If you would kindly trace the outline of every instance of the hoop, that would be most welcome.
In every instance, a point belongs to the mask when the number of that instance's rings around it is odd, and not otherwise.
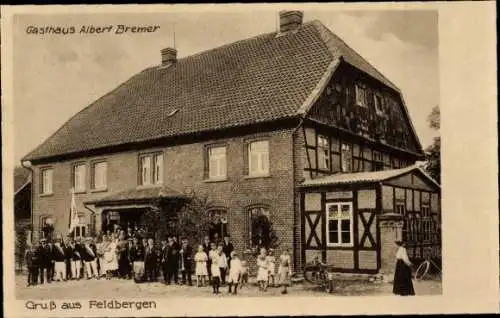
[[[418,266],[415,272],[415,279],[417,280],[421,280],[427,273],[430,267],[430,265],[429,261],[425,260]]]

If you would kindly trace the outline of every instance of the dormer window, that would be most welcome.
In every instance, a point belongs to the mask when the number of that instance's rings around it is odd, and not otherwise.
[[[359,106],[367,107],[366,94],[367,96],[367,90],[362,84],[358,83],[355,84],[355,88],[356,104]]]

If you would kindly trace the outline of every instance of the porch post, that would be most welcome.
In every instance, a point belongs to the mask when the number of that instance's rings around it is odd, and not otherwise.
[[[403,221],[403,216],[398,214],[390,213],[378,215],[380,230],[380,242],[381,264],[380,273],[386,276],[390,280],[392,280],[395,269],[395,265],[396,261],[395,258],[398,247],[394,242],[402,239]]]
[[[96,208],[95,211],[95,228],[94,230],[96,234],[100,232],[102,232],[102,215],[103,209],[101,208]]]

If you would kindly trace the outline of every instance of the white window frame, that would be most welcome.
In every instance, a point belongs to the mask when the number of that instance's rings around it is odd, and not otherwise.
[[[318,135],[317,138],[317,142],[318,164],[318,168],[321,169],[326,170],[330,170],[330,145],[329,138],[326,136],[322,135]]]
[[[106,190],[107,188],[107,171],[108,165],[106,161],[95,161],[97,162],[93,162],[91,167],[92,173],[92,190]],[[104,170],[102,173],[101,178],[98,178],[97,172],[98,170],[98,166],[103,167],[105,168],[100,168]]]
[[[326,203],[325,207],[326,219],[325,225],[326,237],[326,242],[327,246],[332,247],[354,247],[354,224],[353,205],[352,200],[348,202],[338,202]],[[346,243],[342,242],[342,220],[346,220],[348,218],[342,218],[342,206],[345,205],[349,206],[349,215],[350,227],[349,231],[350,237],[350,242]],[[338,243],[334,243],[330,242],[329,227],[329,222],[331,219],[338,220],[337,227]],[[329,208],[334,205],[337,206],[338,216],[337,218],[330,218],[329,213]]]
[[[226,146],[215,146],[208,148],[208,178],[211,180],[225,180],[227,177],[227,151]]]
[[[357,83],[355,83],[355,91],[356,105],[366,107],[368,106],[366,101],[367,99],[366,97],[367,91],[363,84]]]
[[[73,231],[73,235],[74,239],[79,238],[83,238],[87,237],[88,233],[87,232],[87,225],[85,224],[80,224],[76,226],[75,227]],[[78,230],[79,235],[77,235],[77,228]]]
[[[269,151],[269,140],[259,140],[257,141],[253,141],[248,144],[248,175],[252,177],[266,176],[270,176]],[[263,150],[257,148],[259,144],[261,145],[266,144],[266,151],[261,151]],[[255,167],[258,169],[251,169]],[[256,147],[253,149],[251,148]]]
[[[344,172],[351,172],[353,168],[353,156],[352,147],[350,144],[342,143],[341,146],[341,171]],[[349,168],[348,170],[346,166],[345,168],[344,153],[348,152],[349,154]]]
[[[395,207],[395,213],[399,215],[406,215],[406,207],[405,203],[401,201],[402,202],[396,202]],[[402,211],[400,211],[400,207],[402,207]]]
[[[75,193],[81,193],[86,191],[86,179],[87,173],[86,164],[84,163],[75,163],[72,167],[72,178],[73,176],[72,184],[73,189],[74,187]]]
[[[163,184],[163,172],[164,160],[163,153],[157,153],[152,155],[152,180],[154,184]]]
[[[139,162],[140,180],[140,185],[143,186],[147,186],[152,184],[152,175],[151,171],[152,167],[152,160],[151,155],[142,155],[144,156],[140,156]]]
[[[40,186],[41,195],[46,195],[53,194],[53,175],[54,171],[53,168],[45,168],[41,169],[41,188]]]

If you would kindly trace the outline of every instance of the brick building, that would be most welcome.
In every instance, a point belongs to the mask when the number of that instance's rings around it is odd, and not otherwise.
[[[292,248],[295,267],[300,267],[316,253],[339,270],[376,271],[382,269],[384,249],[380,237],[390,240],[380,225],[384,216],[392,216],[391,229],[401,225],[394,235],[410,233],[410,217],[416,210],[412,207],[399,208],[400,192],[393,193],[393,204],[386,203],[384,182],[400,178],[399,188],[426,192],[430,196],[439,194],[439,186],[413,164],[424,156],[399,89],[319,21],[302,23],[303,14],[298,11],[280,12],[280,30],[230,44],[177,60],[177,49],[168,48],[161,51],[161,64],[144,70],[79,112],[43,143],[23,158],[23,164],[33,170],[33,228],[40,231],[49,218],[57,231],[64,233],[68,229],[71,200],[70,188],[75,188],[75,199],[80,219],[77,235],[87,235],[117,222],[136,222],[144,211],[151,208],[154,202],[175,200],[191,192],[208,195],[216,204],[216,230],[230,234],[237,250],[241,251],[259,244],[268,233],[257,225],[262,217],[271,221],[279,241],[278,254],[283,246]],[[359,239],[367,240],[358,222],[358,213],[366,213],[375,233],[369,237],[371,254],[363,252]],[[334,206],[343,212],[333,216],[333,204],[337,199],[350,204]],[[361,194],[358,190],[360,182],[374,191]],[[356,205],[365,199],[369,201],[363,211]],[[327,205],[331,211],[331,218],[325,213]],[[437,246],[439,242],[433,241],[427,245]],[[434,216],[432,225],[440,222]],[[339,186],[338,177],[344,179]],[[382,169],[387,175],[379,175]]]

